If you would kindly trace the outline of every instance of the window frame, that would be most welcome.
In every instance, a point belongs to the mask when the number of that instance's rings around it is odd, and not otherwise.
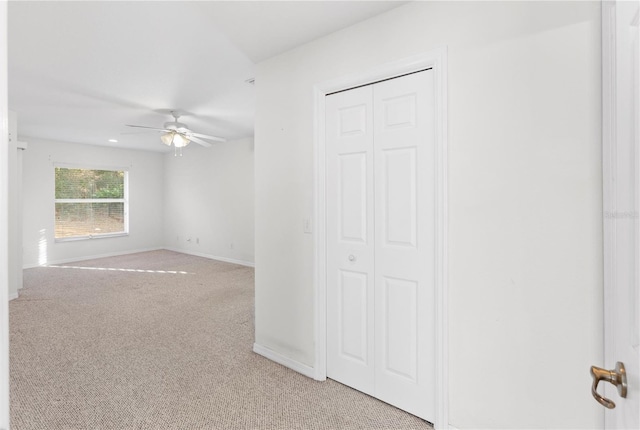
[[[53,233],[55,243],[89,240],[129,236],[129,169],[125,167],[112,166],[79,164],[56,163],[53,165],[54,181],[54,198],[53,206],[54,210],[53,219],[54,224]],[[55,207],[57,203],[81,203],[85,204],[100,203],[123,203],[123,231],[108,233],[102,233],[56,238],[56,216]],[[64,169],[95,170],[123,172],[124,188],[123,199],[59,199],[55,198],[55,184],[56,186],[55,171],[57,168]]]

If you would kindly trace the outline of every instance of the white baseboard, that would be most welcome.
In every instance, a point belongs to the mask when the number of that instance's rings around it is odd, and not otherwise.
[[[315,372],[313,368],[297,361],[284,356],[279,353],[261,345],[254,343],[253,350],[256,353],[266,358],[302,374],[303,375],[313,379],[315,375]]]
[[[249,267],[255,267],[255,263],[247,261],[234,259],[225,257],[216,256],[209,254],[177,248],[167,247],[164,249],[185,254],[197,256],[214,260],[236,264]]]
[[[182,249],[165,247],[156,247],[154,248],[148,248],[101,254],[51,261],[48,261],[44,264],[27,264],[23,266],[23,269],[27,269],[44,266],[62,264],[73,262],[83,261],[116,256],[125,255],[160,250],[164,249],[176,252],[192,255],[215,260],[236,264],[249,267],[256,267],[253,262],[246,261],[211,255]]]
[[[63,264],[73,262],[83,261],[116,256],[132,254],[144,252],[154,251],[164,249],[163,247],[156,247],[154,248],[149,248],[116,252],[96,255],[84,256],[52,261],[48,261],[43,264],[28,264],[23,266],[23,269],[27,269],[44,266],[51,265]]]
[[[9,301],[13,300],[18,298],[19,296],[18,292],[16,292],[14,293],[9,295],[8,298]]]

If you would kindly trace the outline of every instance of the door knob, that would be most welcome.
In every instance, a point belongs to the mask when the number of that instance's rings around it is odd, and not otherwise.
[[[349,255],[348,258],[349,261],[354,262],[356,259],[357,258],[353,255]]]
[[[593,378],[593,382],[591,391],[593,396],[599,403],[608,408],[611,409],[615,408],[615,403],[609,399],[602,396],[597,392],[598,383],[601,381],[609,382],[617,387],[618,393],[622,398],[626,398],[627,394],[627,382],[626,371],[623,362],[617,362],[614,370],[606,370],[592,365],[590,372]]]

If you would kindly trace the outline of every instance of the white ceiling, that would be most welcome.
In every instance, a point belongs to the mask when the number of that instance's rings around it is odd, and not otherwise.
[[[167,150],[155,133],[121,134],[136,131],[123,124],[137,124],[158,127],[172,118],[160,110],[179,109],[193,114],[180,119],[194,131],[221,136],[230,140],[253,135],[255,88],[244,81],[253,77],[255,63],[404,4],[396,1],[252,2],[175,1],[75,2],[56,1],[28,2],[10,1],[9,9],[9,107],[18,113],[19,136],[89,144],[159,151]],[[119,143],[109,143],[108,139],[117,139]]]

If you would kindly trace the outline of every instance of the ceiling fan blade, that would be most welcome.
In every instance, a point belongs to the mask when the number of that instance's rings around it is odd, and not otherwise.
[[[207,148],[212,146],[211,143],[207,142],[196,137],[192,134],[186,137],[188,138],[188,139],[199,144],[200,145]]]
[[[151,127],[138,125],[134,125],[126,124],[126,126],[130,127],[141,128],[158,131],[169,132],[170,130],[165,129],[161,128]]]
[[[143,134],[156,133],[162,131],[160,130],[146,130],[142,131],[137,131],[125,132],[121,132],[120,135],[132,135]]]
[[[188,134],[191,136],[193,136],[210,140],[222,142],[226,142],[226,139],[220,137],[207,135],[199,133],[189,132]]]

